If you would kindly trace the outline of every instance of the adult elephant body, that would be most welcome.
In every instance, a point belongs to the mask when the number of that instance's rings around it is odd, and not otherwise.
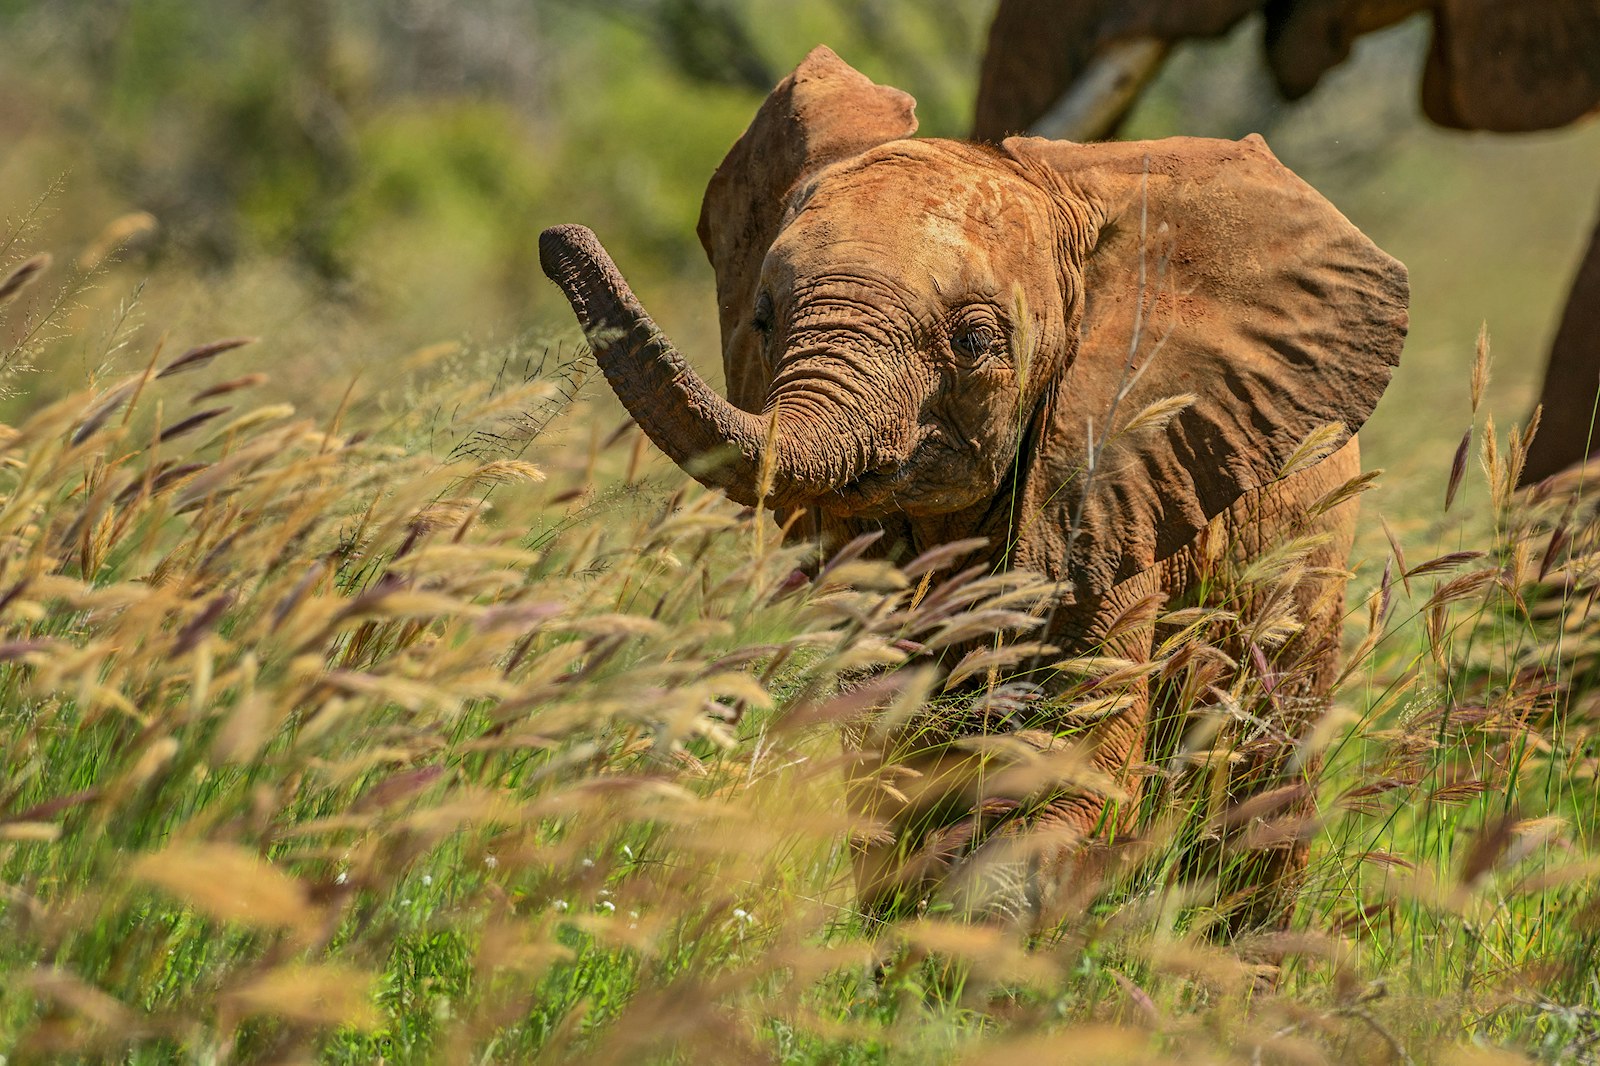
[[[661,336],[590,232],[559,226],[540,238],[544,269],[567,292],[609,381],[649,438],[697,477],[740,501],[811,515],[802,532],[835,541],[878,528],[882,551],[910,553],[969,537],[985,542],[960,564],[1027,568],[1050,576],[1066,590],[1045,637],[1064,651],[1148,659],[1153,627],[1113,624],[1165,597],[1191,594],[1202,567],[1289,534],[1318,533],[1299,589],[1306,627],[1277,654],[1306,659],[1302,693],[1284,693],[1282,732],[1292,737],[1326,694],[1337,643],[1339,589],[1353,512],[1347,505],[1312,514],[1311,504],[1356,472],[1355,444],[1286,480],[1280,474],[1308,434],[1332,422],[1356,430],[1381,396],[1404,341],[1407,294],[1405,271],[1278,162],[1258,138],[1090,146],[1017,137],[995,146],[916,138],[912,99],[868,80],[821,47],[775,89],[710,181],[699,232],[716,272],[728,398],[711,391]],[[963,811],[934,796],[878,788],[869,772],[855,794],[893,830],[864,848],[857,873],[869,903],[914,903],[1006,842],[1028,850],[1027,870],[1063,869],[1084,836],[1127,817],[1108,808],[1108,789],[1061,786],[1027,804],[975,796]],[[1127,796],[1144,755],[1150,702],[1138,681],[1132,698],[1078,739],[1088,759]],[[1280,754],[1256,760],[1258,785],[1284,769]],[[1036,915],[1052,878],[1036,876],[1026,888]]]

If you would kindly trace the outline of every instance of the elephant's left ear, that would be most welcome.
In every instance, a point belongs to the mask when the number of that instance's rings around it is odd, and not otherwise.
[[[826,46],[817,46],[773,89],[748,127],[726,155],[707,186],[697,232],[716,274],[719,315],[730,400],[747,410],[761,410],[768,385],[757,354],[760,343],[749,323],[762,263],[779,230],[793,192],[819,169],[884,143],[913,135],[917,128],[914,98],[899,90],[877,84],[848,65]]]
[[[1099,593],[1182,548],[1246,491],[1271,483],[1313,429],[1338,422],[1352,435],[1373,411],[1398,361],[1407,328],[1408,281],[1404,266],[1375,246],[1327,201],[1276,160],[1259,136],[1236,142],[1188,138],[1098,145],[1013,138],[1003,148],[1057,195],[1082,264],[1083,302],[1075,356],[1060,380],[1040,447],[1047,469],[1045,494],[1075,525],[1068,568],[1083,593]],[[1195,400],[1160,426],[1129,429],[1129,420],[1159,401],[1184,395]]]

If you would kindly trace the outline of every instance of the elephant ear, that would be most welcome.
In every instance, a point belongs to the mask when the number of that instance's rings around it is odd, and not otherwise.
[[[775,87],[711,178],[702,205],[697,233],[715,271],[724,362],[730,401],[745,410],[760,411],[770,384],[751,317],[763,261],[782,224],[791,194],[816,170],[885,142],[911,136],[918,127],[911,95],[873,83],[824,46],[818,46]]]
[[[1314,429],[1337,422],[1353,434],[1373,411],[1397,363],[1407,329],[1408,282],[1405,267],[1376,247],[1326,200],[1282,165],[1257,135],[1236,142],[1189,138],[1091,145],[1018,138],[1005,141],[1004,150],[1054,186],[1082,259],[1082,299],[1075,351],[1033,429],[1040,460],[1028,492],[1049,515],[1032,527],[1058,543],[1024,546],[1033,561],[1066,554],[1066,574],[1082,595],[1097,595],[1180,550],[1245,492],[1272,483]],[[1194,399],[1175,416],[1129,425],[1153,404],[1188,394]],[[1100,451],[1091,464],[1091,439]]]

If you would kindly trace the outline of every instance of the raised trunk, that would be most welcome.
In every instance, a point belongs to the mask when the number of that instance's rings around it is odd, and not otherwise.
[[[649,317],[594,234],[583,226],[567,225],[547,229],[540,235],[540,261],[545,274],[564,291],[612,389],[651,441],[704,485],[720,490],[739,503],[756,505],[764,474],[768,487],[764,502],[773,507],[804,505],[842,486],[862,474],[860,461],[841,459],[838,437],[814,419],[772,419],[741,410],[711,389],[677,352]]]

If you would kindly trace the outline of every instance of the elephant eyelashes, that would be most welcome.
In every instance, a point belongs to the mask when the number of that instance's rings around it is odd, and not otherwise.
[[[953,350],[958,357],[974,361],[982,360],[991,354],[1000,340],[1001,332],[997,324],[988,320],[986,316],[975,321],[970,317],[958,323],[952,332],[950,342]]]
[[[984,328],[977,328],[956,333],[952,339],[953,346],[960,352],[973,358],[980,358],[989,352],[994,345],[996,338],[992,332]]]

